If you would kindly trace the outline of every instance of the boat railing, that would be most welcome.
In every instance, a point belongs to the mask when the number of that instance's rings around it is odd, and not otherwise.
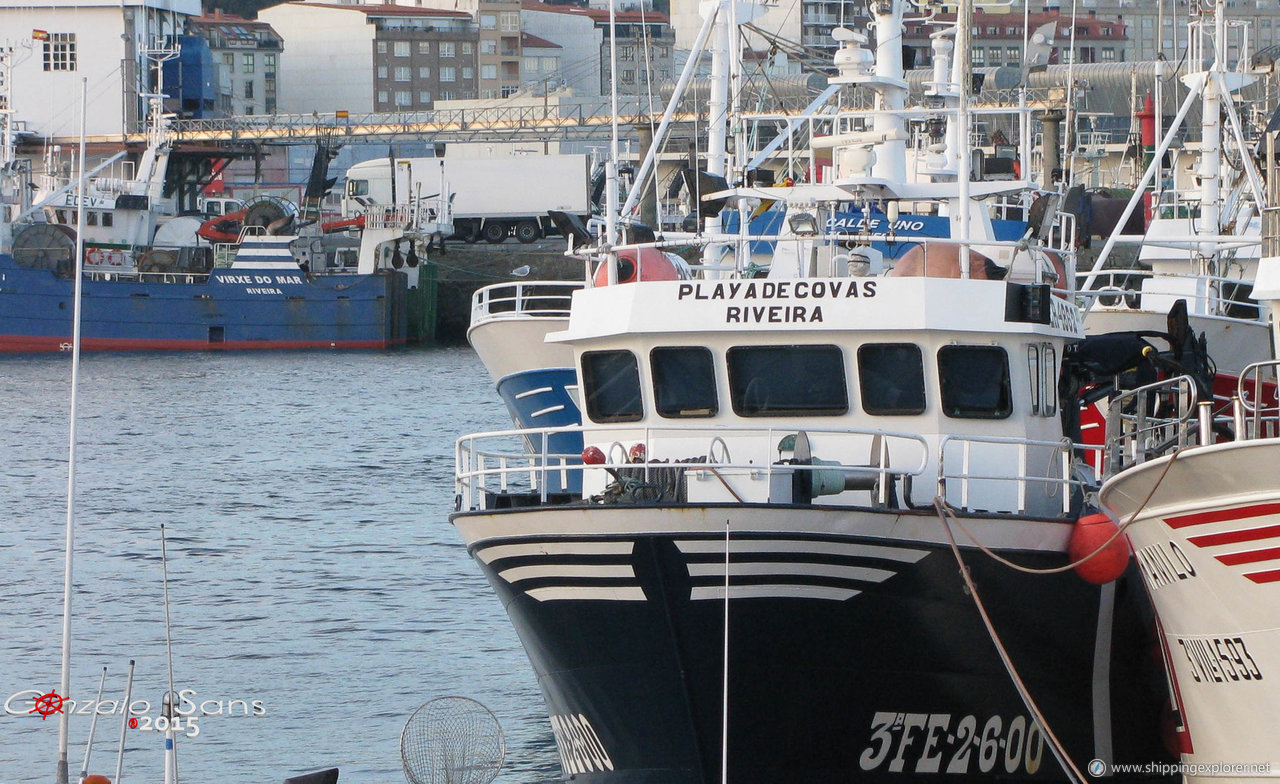
[[[411,205],[379,205],[375,204],[369,206],[364,214],[366,230],[402,230],[411,225],[416,213]]]
[[[1143,310],[1143,295],[1162,298],[1160,302],[1145,309],[1166,310],[1177,299],[1186,299],[1190,311],[1193,315],[1214,316],[1265,323],[1268,316],[1260,304],[1248,298],[1251,284],[1238,278],[1198,274],[1167,274],[1138,269],[1110,269],[1095,274],[1092,288],[1076,292],[1080,297],[1097,299],[1093,307],[1117,310]],[[1088,274],[1081,273],[1077,277],[1082,283]]]
[[[539,318],[568,318],[573,292],[584,287],[581,281],[521,281],[495,284],[481,288],[473,293],[471,321],[472,326],[492,320],[532,317]]]
[[[1277,393],[1280,388],[1280,360],[1271,360],[1252,364],[1245,368],[1239,377],[1232,407],[1234,431],[1237,439],[1280,438],[1280,398]]]
[[[1107,476],[1194,443],[1208,443],[1212,430],[1212,422],[1207,422],[1213,402],[1205,401],[1202,415],[1197,384],[1191,377],[1183,375],[1149,384],[1120,394],[1111,400],[1108,407],[1106,429],[1106,472]]]
[[[833,505],[897,506],[899,487],[908,505],[913,477],[921,477],[929,466],[929,443],[918,434],[856,429],[711,427],[691,428],[637,428],[625,432],[586,430],[580,427],[498,431],[464,436],[457,441],[455,484],[459,510],[490,509],[515,497],[538,503],[596,500],[603,502],[624,493],[629,500],[741,503],[811,503],[816,497]],[[586,452],[557,452],[570,436],[588,444]],[[611,436],[615,440],[592,445],[591,440]],[[595,458],[583,459],[595,449]]]
[[[1084,495],[1096,488],[1096,480],[1082,455],[1092,451],[1100,451],[1100,447],[1073,443],[1069,439],[1041,440],[987,436],[949,435],[943,437],[938,446],[938,495],[959,510],[971,512],[996,510],[1006,513],[1040,515],[1069,515],[1077,508]]]

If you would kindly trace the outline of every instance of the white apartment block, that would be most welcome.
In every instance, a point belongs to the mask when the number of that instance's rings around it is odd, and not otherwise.
[[[87,107],[84,127],[87,136],[114,135],[142,131],[146,113],[146,95],[154,90],[155,68],[148,65],[147,51],[185,32],[188,18],[201,14],[200,0],[42,0],[38,3],[0,2],[0,45],[14,47],[11,93],[13,120],[18,127],[40,136],[71,137],[80,134],[80,97],[82,83],[87,87]]]

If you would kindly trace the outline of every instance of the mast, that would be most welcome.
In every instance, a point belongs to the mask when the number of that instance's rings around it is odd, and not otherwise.
[[[901,113],[906,104],[907,91],[905,83],[901,41],[903,33],[903,3],[899,0],[873,0],[871,7],[874,17],[876,52],[874,72],[879,79],[876,102],[878,110],[873,117],[873,129],[883,136],[884,141],[878,145],[875,162],[872,166],[872,176],[894,182],[906,181],[906,133],[905,122]]]
[[[731,17],[734,0],[721,0],[721,13],[716,13],[711,36],[711,70],[710,81],[711,89],[708,105],[708,137],[706,171],[713,176],[725,177],[728,168],[728,147],[727,143],[729,96],[729,58],[733,56],[730,45],[738,40]],[[709,244],[703,248],[702,261],[703,265],[712,266],[717,264],[721,248],[720,244]],[[717,215],[706,219],[704,229],[709,234],[720,234],[723,220]],[[730,13],[723,13],[725,1],[729,6]]]
[[[953,63],[953,77],[958,86],[959,98],[954,121],[958,135],[957,157],[958,213],[953,220],[959,245],[957,257],[961,278],[969,278],[969,266],[968,262],[970,230],[969,220],[972,203],[969,197],[972,159],[969,152],[971,148],[969,104],[971,87],[970,70],[970,46],[972,31],[972,0],[960,0],[957,12],[955,59]]]
[[[71,386],[69,419],[67,495],[65,533],[63,604],[60,687],[63,700],[70,695],[71,615],[73,588],[75,484],[78,388],[81,344],[81,319],[84,248],[85,154],[86,149],[85,132],[87,97],[87,78],[82,76],[80,102],[81,125],[80,132],[77,225],[75,252],[73,263],[74,285]],[[68,784],[69,778],[68,764],[69,710],[59,711],[59,737],[58,741],[57,784]]]
[[[1221,231],[1221,163],[1222,141],[1221,115],[1223,98],[1218,77],[1225,69],[1224,54],[1226,46],[1226,23],[1223,0],[1215,0],[1212,35],[1213,46],[1212,62],[1207,71],[1202,74],[1201,143],[1198,172],[1200,183],[1200,213],[1198,233],[1216,237]],[[1197,245],[1197,262],[1200,267],[1199,274],[1218,275],[1216,262],[1217,248],[1215,242],[1202,242]],[[1202,50],[1205,45],[1205,20],[1201,17],[1201,35],[1196,37],[1200,51],[1193,50],[1191,55],[1205,61],[1209,53]]]

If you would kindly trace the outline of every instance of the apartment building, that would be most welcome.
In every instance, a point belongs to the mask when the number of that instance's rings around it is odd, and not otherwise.
[[[432,108],[435,101],[477,97],[483,69],[478,25],[468,12],[392,4],[332,4],[294,1],[262,10],[258,17],[281,34],[287,47],[280,61],[279,112],[286,113],[344,110],[355,112],[417,111]]]
[[[266,22],[249,20],[215,11],[210,15],[193,18],[188,22],[188,34],[203,38],[208,44],[218,71],[218,111],[227,116],[270,114],[278,112],[278,71],[283,45],[282,37]]]
[[[1055,23],[1055,49],[1049,63],[1104,63],[1125,61],[1128,57],[1125,26],[1121,20],[1104,18],[1091,11],[1073,20],[1055,10],[1028,14],[1025,19],[1022,13],[1004,13],[974,12],[970,56],[974,67],[1006,66],[1021,67],[1023,60],[1023,43],[1026,29],[1034,31],[1046,24]],[[911,52],[907,57],[914,60],[914,68],[928,67],[932,62],[930,35],[944,25],[954,24],[955,14],[940,14],[935,19],[936,25],[918,20],[908,21],[905,26],[904,43]]]
[[[618,75],[616,86],[620,94],[635,96],[657,93],[658,86],[673,80],[675,36],[667,15],[656,11],[639,10],[613,11],[613,22],[618,48]],[[599,31],[598,46],[593,55],[599,66],[598,94],[608,94],[613,86],[611,41],[609,36],[610,12],[606,10],[523,0],[522,13],[539,36],[557,43],[563,43],[569,36],[568,32],[556,33],[555,28],[567,31],[573,28],[573,20],[589,20],[593,30]],[[543,20],[534,19],[539,14],[551,15]],[[585,30],[585,25],[578,21],[578,27]]]
[[[1094,11],[1099,17],[1119,19],[1127,26],[1128,52],[1132,60],[1155,60],[1159,52],[1165,60],[1177,62],[1187,49],[1188,23],[1202,8],[1201,2],[1184,0],[1079,0],[1079,13]],[[1226,8],[1229,21],[1226,59],[1233,62],[1280,43],[1280,0],[1226,0]],[[1063,13],[1070,13],[1071,5],[1066,2],[1032,2],[1049,9],[1058,5]]]

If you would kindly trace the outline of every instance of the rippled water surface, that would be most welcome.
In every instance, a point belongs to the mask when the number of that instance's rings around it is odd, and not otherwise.
[[[480,363],[468,348],[377,353],[86,355],[81,370],[71,697],[91,701],[106,666],[105,699],[122,700],[129,660],[137,660],[133,694],[157,715],[166,684],[160,526],[166,530],[175,688],[194,690],[193,701],[212,715],[199,720],[199,735],[179,742],[182,781],[257,784],[327,767],[341,768],[341,782],[404,782],[399,755],[399,731],[415,707],[437,696],[473,697],[493,711],[507,734],[508,760],[497,782],[547,782],[558,778],[559,765],[532,670],[502,609],[450,525],[454,439],[462,432],[504,428],[509,422]],[[6,579],[0,611],[0,697],[55,688],[59,681],[70,379],[68,357],[0,358],[0,558]],[[0,782],[52,782],[56,767],[57,717],[0,715]],[[163,735],[131,730],[124,755],[124,782],[161,781]],[[111,774],[115,767],[121,716],[99,719],[90,772]],[[74,715],[70,733],[73,778],[82,763],[91,717]],[[256,699],[266,715],[245,717],[243,705]],[[21,697],[7,704],[13,713],[31,709]]]

